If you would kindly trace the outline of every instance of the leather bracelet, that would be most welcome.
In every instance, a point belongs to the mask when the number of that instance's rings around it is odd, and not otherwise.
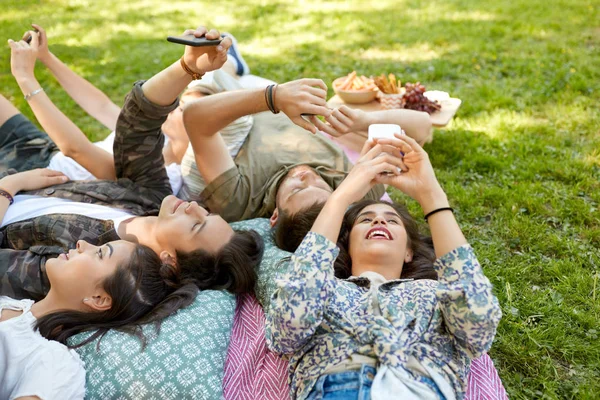
[[[0,196],[7,198],[9,201],[9,206],[13,204],[14,203],[14,199],[12,195],[8,192],[2,189],[0,189]]]
[[[430,212],[424,216],[425,221],[428,222],[428,219],[430,216],[442,211],[451,211],[453,214],[454,212],[453,208],[449,207],[441,207]]]
[[[276,95],[276,91],[278,86],[279,85],[275,84],[272,90],[272,97],[273,113],[276,114],[280,113],[280,110],[277,109],[275,105],[276,103],[275,104]]]
[[[187,65],[184,60],[184,56],[182,56],[180,60],[180,63],[185,72],[192,77],[193,80],[198,80],[202,78],[204,74],[205,73],[198,73],[191,70]]]
[[[26,101],[29,101],[30,98],[44,91],[45,90],[41,87],[37,89],[23,96]]]
[[[275,113],[274,108],[272,102],[272,93],[273,85],[269,85],[266,90],[267,98],[267,103],[269,110],[273,113]]]

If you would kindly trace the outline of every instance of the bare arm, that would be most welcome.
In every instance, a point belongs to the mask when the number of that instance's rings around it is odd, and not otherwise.
[[[48,50],[48,43],[46,34],[43,28],[37,25],[32,25],[39,31],[39,45],[38,58],[51,72],[63,88],[76,103],[95,119],[114,132],[120,108],[110,100],[110,98],[88,81],[73,71],[56,56]]]
[[[207,184],[211,182],[223,173],[236,166],[223,139],[218,133],[230,123],[243,116],[268,110],[264,97],[264,89],[253,89],[220,93],[202,98],[186,104],[183,113],[184,125],[188,134],[193,149],[198,170]]]
[[[427,113],[418,111],[401,109],[395,110],[386,110],[367,112],[358,109],[354,109],[347,106],[343,106],[333,111],[330,117],[325,119],[327,123],[312,118],[312,122],[321,130],[335,137],[352,132],[367,132],[369,125],[374,124],[397,124],[411,137],[421,144],[427,142],[431,136],[432,128],[431,118]]]
[[[46,132],[64,154],[72,158],[98,178],[103,179],[115,179],[115,173],[112,155],[92,144],[78,127],[56,107],[43,90],[29,98],[28,102],[36,117]],[[30,32],[32,36],[31,46],[24,41],[15,42],[10,40],[11,54],[11,70],[24,95],[32,93],[41,87],[34,75],[34,68],[38,43],[38,38],[35,32]]]
[[[378,139],[377,144],[390,145],[398,148],[404,153],[403,162],[407,169],[397,176],[380,176],[377,180],[395,187],[416,200],[420,205],[425,215],[432,211],[450,206],[445,193],[438,182],[427,154],[415,140],[407,136],[396,135],[396,139]],[[433,214],[428,219],[436,256],[438,258],[455,249],[467,243],[465,238],[450,209]]]
[[[222,93],[205,97],[189,103],[184,108],[184,124],[193,148],[198,169],[207,184],[228,170],[235,166],[222,138],[218,132],[240,117],[268,110],[264,89],[250,89]],[[329,111],[326,107],[326,85],[319,79],[302,79],[279,85],[276,90],[275,107],[285,113],[293,122],[306,129],[314,131],[314,127],[302,118],[302,113],[329,115]]]

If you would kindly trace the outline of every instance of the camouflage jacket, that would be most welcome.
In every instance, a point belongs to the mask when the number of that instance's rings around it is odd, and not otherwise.
[[[122,209],[139,216],[157,215],[163,198],[172,193],[165,167],[162,153],[164,138],[161,127],[169,112],[178,107],[178,101],[166,107],[154,105],[144,96],[141,87],[144,81],[138,81],[127,96],[122,110],[118,118],[114,146],[114,158],[117,180],[74,181],[34,191],[20,192],[22,194],[64,198],[79,202],[98,204]],[[36,300],[44,296],[49,288],[44,267],[45,261],[75,247],[77,240],[84,239],[96,245],[119,239],[112,222],[73,214],[51,214],[16,222],[0,229],[0,294],[16,298],[28,298]],[[15,171],[0,171],[0,178]]]

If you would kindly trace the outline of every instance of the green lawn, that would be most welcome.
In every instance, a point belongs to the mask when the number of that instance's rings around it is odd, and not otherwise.
[[[505,312],[491,353],[511,398],[583,399],[600,397],[600,111],[600,0],[456,0],[302,1],[231,0],[214,1],[28,0],[1,0],[0,39],[19,38],[31,21],[46,26],[54,53],[107,93],[118,104],[135,80],[149,77],[179,57],[182,47],[165,42],[165,37],[201,23],[234,33],[253,73],[282,82],[302,77],[320,77],[327,83],[355,69],[364,75],[394,72],[404,81],[422,81],[427,87],[447,91],[464,102],[449,128],[436,131],[434,141],[426,147],[465,232],[492,282]],[[79,109],[60,89],[41,66],[36,74],[55,103],[94,139],[102,138],[108,132]],[[4,95],[31,117],[20,91],[10,74],[8,46],[0,54],[0,86]],[[418,207],[412,202],[409,207],[418,213]]]

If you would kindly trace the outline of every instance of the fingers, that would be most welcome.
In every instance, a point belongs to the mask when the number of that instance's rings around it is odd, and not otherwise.
[[[407,135],[395,134],[395,137],[399,140],[407,144],[411,149],[412,150],[416,152],[425,152],[423,148],[420,146],[416,140]]]
[[[367,151],[359,160],[358,162],[363,162],[372,160],[379,156],[383,151],[383,147],[379,144],[375,143],[372,148]]]
[[[208,31],[206,27],[204,26],[199,26],[197,29],[192,31],[192,34],[196,37],[201,37],[205,35]]]
[[[8,39],[8,44],[11,49],[15,49],[17,48],[16,44],[17,43],[12,40],[13,39]]]
[[[59,171],[46,168],[44,169],[42,169],[43,174],[47,176],[65,176],[64,173],[63,173]]]
[[[33,49],[37,49],[39,46],[39,36],[37,32],[33,31],[31,31],[27,32],[31,35],[31,40],[30,45]]]
[[[310,114],[326,116],[326,117],[330,115],[330,111],[327,107],[314,105],[309,105],[303,108],[303,113],[306,114]]]
[[[46,33],[44,29],[39,25],[35,24],[31,24],[31,25],[39,34],[41,38],[45,38],[46,37]]]
[[[300,80],[302,84],[303,84],[310,86],[315,86],[327,91],[327,85],[320,79],[305,78]]]
[[[206,32],[205,37],[208,39],[214,40],[220,38],[220,34],[218,30],[214,29],[209,30],[211,31]]]
[[[329,125],[320,120],[317,116],[312,116],[308,118],[317,129],[330,135],[334,137],[338,137],[341,135],[336,130]]]
[[[182,36],[193,35],[195,31],[191,29],[189,29],[185,30],[182,34]]]
[[[395,139],[391,139],[385,138],[387,139],[376,139],[377,143],[387,146],[392,146],[398,149],[404,153],[405,154],[407,154],[414,150],[413,149],[408,143],[397,138]]]
[[[316,127],[306,120],[300,116],[297,116],[290,119],[297,125],[307,130],[312,133],[316,133]]]
[[[221,42],[219,46],[217,46],[217,50],[220,51],[224,51],[225,53],[226,54],[228,50],[231,46],[232,45],[232,41],[231,37],[227,36]],[[219,49],[219,47],[222,47],[222,49]]]
[[[351,126],[352,124],[352,120],[342,113],[339,109],[335,109],[332,113],[332,115],[336,118],[343,124],[347,126]]]
[[[359,160],[371,150],[377,143],[371,140],[367,140],[362,147],[360,155]]]
[[[337,131],[344,134],[348,132],[348,126],[343,123],[336,118],[335,115],[335,110],[330,116],[326,118],[326,121]]]
[[[327,95],[327,93],[326,89],[318,88],[313,86],[309,86],[307,85],[305,89],[307,92],[311,94],[320,98],[325,99]]]

